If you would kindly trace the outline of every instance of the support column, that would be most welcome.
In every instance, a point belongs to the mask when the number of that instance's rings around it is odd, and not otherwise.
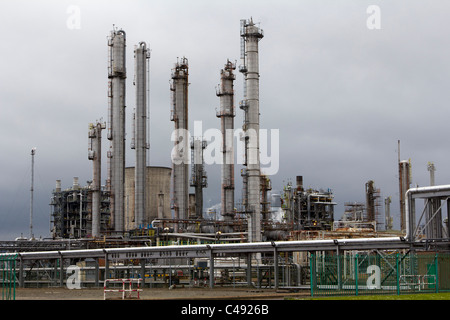
[[[337,269],[338,285],[338,289],[341,290],[342,290],[342,272],[341,259],[340,257],[341,251],[339,247],[339,245],[337,245],[336,249],[336,259]],[[337,244],[337,242],[335,243]]]
[[[450,199],[447,199],[447,227],[446,225],[447,233],[447,239],[450,239]]]
[[[60,254],[60,259],[59,257],[60,265],[60,277],[59,281],[60,283],[60,287],[63,287],[64,283],[64,260],[61,253]]]
[[[209,287],[212,289],[214,286],[214,254],[212,249],[210,249],[210,263],[209,272],[210,270]]]
[[[278,254],[276,246],[274,246],[274,286],[275,290],[278,290],[279,278],[278,274],[279,272],[278,258]]]
[[[144,288],[145,284],[145,264],[146,260],[145,259],[141,259],[140,264],[141,262],[141,277],[143,281],[142,284],[142,288]]]
[[[99,260],[97,257],[95,260],[96,264],[95,269],[95,286],[98,287],[99,287],[99,273],[100,275],[99,266]]]
[[[252,285],[251,280],[252,280],[251,276],[252,272],[252,255],[251,253],[247,253],[247,270],[246,268],[247,285],[250,287]]]
[[[53,285],[57,286],[57,282],[58,266],[58,260],[60,259],[54,259],[54,274],[53,279],[54,283]]]
[[[23,263],[24,265],[24,261],[21,256],[19,259],[20,263],[19,270],[19,285],[22,289],[24,286],[24,273],[23,275],[24,270]]]
[[[108,277],[109,273],[109,264],[108,255],[109,254],[105,253],[105,269],[104,280],[106,280],[110,277]]]

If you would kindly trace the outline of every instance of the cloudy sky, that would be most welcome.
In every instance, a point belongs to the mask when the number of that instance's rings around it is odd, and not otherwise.
[[[399,226],[397,140],[401,141],[401,159],[411,159],[413,185],[429,185],[428,161],[434,162],[436,169],[436,184],[449,184],[450,169],[447,162],[450,157],[448,118],[450,45],[450,2],[443,0],[420,1],[347,0],[209,1],[197,0],[185,1],[165,0],[51,1],[1,0],[0,19],[2,28],[0,70],[0,133],[0,241],[29,234],[31,167],[31,149],[36,146],[33,227],[35,236],[49,237],[50,221],[50,198],[57,179],[61,179],[63,188],[71,186],[73,177],[78,177],[82,186],[92,177],[92,163],[87,159],[89,123],[107,119],[107,37],[114,26],[125,30],[127,35],[127,166],[134,166],[134,154],[129,147],[131,136],[131,116],[135,103],[132,81],[134,72],[133,47],[141,41],[146,41],[151,49],[150,70],[150,165],[171,166],[170,153],[174,144],[169,139],[174,125],[170,120],[170,96],[169,85],[171,70],[178,57],[188,57],[190,70],[189,105],[190,126],[196,120],[203,122],[203,129],[221,127],[215,111],[220,105],[214,90],[220,81],[219,74],[227,60],[240,60],[239,20],[253,18],[265,32],[260,44],[260,99],[261,129],[279,129],[279,171],[271,177],[274,189],[281,189],[289,181],[295,182],[295,176],[302,174],[305,186],[333,190],[337,204],[336,219],[342,215],[345,202],[364,201],[364,184],[373,179],[383,198],[392,196],[391,211],[394,217],[394,228]],[[209,181],[204,201],[207,206],[220,202],[220,171],[216,164],[207,167]],[[237,105],[242,98],[243,76],[238,73],[235,83]],[[242,126],[242,110],[236,108],[235,127]],[[367,9],[372,5],[378,6],[379,16]],[[236,199],[240,199],[240,189],[236,188]],[[104,138],[105,149],[110,143]]]

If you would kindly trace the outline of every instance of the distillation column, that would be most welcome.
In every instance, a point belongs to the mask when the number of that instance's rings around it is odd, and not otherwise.
[[[134,82],[136,90],[136,107],[134,117],[134,131],[131,145],[131,149],[135,149],[136,155],[135,178],[135,204],[134,208],[135,212],[135,220],[136,228],[148,222],[146,219],[146,181],[147,151],[149,147],[147,140],[147,61],[149,58],[149,53],[145,43],[141,42],[135,49],[135,82]]]
[[[206,172],[204,169],[204,162],[203,151],[206,147],[206,141],[201,138],[193,137],[191,143],[192,157],[191,156],[192,161],[191,180],[190,185],[195,188],[195,212],[191,213],[190,219],[201,219],[203,216],[203,188],[207,188],[207,177]]]
[[[113,30],[108,40],[109,52],[109,65],[108,69],[109,87],[109,121],[108,138],[111,142],[110,152],[108,154],[110,166],[111,200],[111,226],[113,230],[119,233],[124,231],[124,187],[125,165],[125,106],[126,80],[126,59],[125,55],[126,39],[124,30]]]
[[[217,94],[220,98],[220,111],[218,111],[216,115],[221,119],[222,143],[222,152],[223,154],[221,172],[221,213],[225,221],[232,221],[234,218],[234,191],[235,187],[234,180],[234,121],[235,114],[234,95],[234,85],[235,75],[232,71],[236,69],[234,64],[228,60],[225,66],[221,71],[221,83]]]
[[[399,187],[400,209],[400,230],[404,231],[407,227],[406,222],[406,215],[407,214],[405,207],[405,203],[406,199],[405,197],[406,193],[410,187],[411,183],[410,184],[411,178],[411,173],[410,162],[407,160],[399,161]]]
[[[106,128],[106,124],[98,122],[95,125],[91,123],[89,126],[89,142],[88,159],[93,161],[93,178],[91,187],[92,189],[92,235],[94,238],[100,236],[100,216],[101,182],[101,148],[102,130]]]
[[[255,25],[251,19],[249,21],[241,20],[241,39],[244,39],[245,67],[239,69],[245,75],[245,94],[246,115],[245,133],[247,141],[246,144],[247,174],[248,202],[246,210],[248,214],[248,238],[249,242],[257,242],[261,240],[260,177],[259,131],[259,63],[258,44],[263,35],[262,30]]]
[[[188,133],[188,60],[184,57],[176,63],[172,73],[171,92],[172,90],[172,103],[171,120],[174,121],[175,127],[173,140],[175,144],[172,154],[173,172],[173,189],[172,206],[174,210],[174,218],[181,220],[187,219],[188,215],[189,187],[189,157],[190,155]],[[176,229],[180,227],[180,223],[176,223]]]

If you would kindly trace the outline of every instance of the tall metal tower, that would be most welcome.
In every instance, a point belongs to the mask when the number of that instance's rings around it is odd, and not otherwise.
[[[101,186],[101,150],[102,130],[106,128],[106,124],[98,122],[95,125],[91,123],[89,126],[89,140],[88,159],[93,161],[93,178],[91,187],[92,189],[92,235],[94,238],[100,236],[100,228]]]
[[[410,188],[411,182],[411,166],[410,161],[406,160],[399,161],[399,187],[400,209],[400,230],[406,230],[407,227],[406,222],[406,214],[407,214],[405,205],[406,199],[406,191]]]
[[[36,152],[36,148],[34,146],[31,151],[31,179],[30,198],[30,239],[34,239],[33,226],[33,212],[34,192],[34,157]]]
[[[207,188],[207,177],[206,172],[204,169],[204,164],[203,151],[206,147],[206,141],[201,138],[193,137],[191,143],[192,159],[191,164],[192,162],[191,178],[190,185],[195,188],[195,212],[190,214],[192,215],[188,218],[201,219],[203,216],[203,188]]]
[[[172,207],[174,210],[174,218],[181,220],[187,219],[188,215],[189,203],[189,158],[190,154],[189,149],[189,142],[187,134],[188,130],[188,60],[184,57],[176,63],[172,73],[172,80],[170,89],[172,92],[172,100],[171,121],[174,121],[175,127],[174,136],[175,134],[175,147],[172,154],[173,169],[172,173],[173,177],[173,190]],[[180,223],[176,223],[176,229],[180,227]]]
[[[259,142],[259,127],[260,123],[259,118],[259,61],[258,44],[263,35],[263,31],[253,23],[252,19],[248,20],[241,20],[241,28],[240,32],[241,38],[241,57],[243,61],[239,71],[243,73],[245,77],[245,90],[243,103],[241,105],[245,113],[245,119],[244,128],[246,143],[246,164],[248,199],[246,210],[248,217],[248,242],[255,242],[261,241],[261,220],[260,197],[260,165]]]
[[[147,123],[148,119],[147,114],[147,103],[148,99],[147,94],[148,90],[147,75],[147,61],[150,57],[147,47],[145,42],[141,42],[135,49],[135,79],[134,84],[136,88],[136,107],[134,117],[134,132],[131,145],[131,149],[135,149],[136,153],[135,182],[135,203],[134,207],[135,213],[135,222],[137,227],[147,223],[146,218],[146,181],[147,151],[149,147],[147,140]]]
[[[234,121],[235,114],[234,95],[234,84],[235,76],[234,71],[236,67],[233,63],[228,60],[221,72],[221,82],[220,87],[216,94],[220,97],[220,110],[216,114],[217,117],[221,119],[222,143],[223,163],[222,161],[221,176],[221,213],[224,217],[225,222],[233,220],[235,214],[234,209],[234,191],[235,187],[234,178]]]
[[[111,142],[110,152],[108,154],[110,165],[109,173],[111,186],[111,202],[112,226],[116,232],[120,233],[124,231],[124,188],[125,166],[125,125],[126,63],[125,46],[126,48],[126,36],[124,30],[113,30],[108,38],[109,54],[109,63],[108,70],[109,86],[108,90],[109,102],[109,119],[108,138]]]

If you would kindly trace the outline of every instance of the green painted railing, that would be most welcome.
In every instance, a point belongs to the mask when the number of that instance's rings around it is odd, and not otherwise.
[[[398,252],[386,253],[379,252],[375,254],[353,253],[343,255],[311,253],[310,261],[311,296],[360,295],[387,294],[423,293],[450,291],[450,254],[422,252],[402,254]]]
[[[15,300],[16,276],[16,262],[17,254],[0,254],[0,282],[2,290],[2,295],[1,293],[2,300]]]

